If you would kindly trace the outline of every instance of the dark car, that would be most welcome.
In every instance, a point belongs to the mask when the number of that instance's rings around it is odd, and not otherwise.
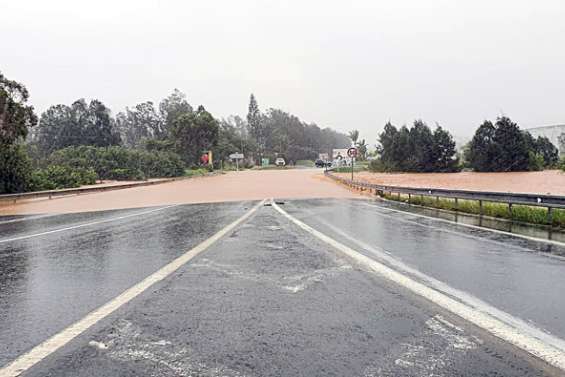
[[[315,166],[319,168],[327,166],[326,165],[326,164],[323,160],[319,159],[318,158],[315,162]]]

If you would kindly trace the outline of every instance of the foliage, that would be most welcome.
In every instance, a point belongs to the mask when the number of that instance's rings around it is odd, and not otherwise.
[[[351,141],[346,135],[338,133],[329,128],[321,129],[315,124],[309,124],[302,121],[297,117],[293,115],[278,109],[270,109],[262,116],[265,139],[265,155],[271,159],[280,156],[285,158],[288,163],[300,160],[313,160],[317,159],[320,152],[324,152],[330,154],[333,148],[345,148],[351,146]]]
[[[526,131],[521,131],[518,126],[507,117],[499,117],[494,125],[491,121],[485,121],[477,130],[466,152],[466,159],[475,171],[495,172],[541,170],[545,167],[554,166],[558,161],[558,151],[548,138],[539,136],[536,140]]]
[[[181,156],[187,165],[197,164],[202,153],[218,144],[219,128],[218,122],[210,113],[205,110],[203,106],[199,106],[196,112],[192,112],[181,115],[173,121],[172,134],[177,153]]]
[[[169,177],[180,176],[184,174],[184,164],[177,154],[169,152],[134,150],[116,146],[104,148],[102,147],[80,146],[76,147],[70,147],[54,152],[49,158],[50,164],[65,166],[72,168],[93,169],[100,179],[121,179],[132,180],[159,177]]]
[[[253,94],[251,94],[248,109],[247,120],[247,124],[249,132],[251,136],[255,141],[258,147],[258,151],[260,156],[263,154],[266,146],[266,132],[264,122],[255,97]]]
[[[484,216],[505,219],[511,219],[514,221],[542,225],[548,225],[548,216],[547,209],[542,207],[535,207],[523,205],[512,205],[512,212],[509,211],[507,203],[483,202],[482,212]],[[481,210],[478,201],[468,200],[458,200],[457,206],[454,199],[442,198],[438,200],[433,197],[412,195],[410,202],[413,205],[418,205],[446,210],[462,212],[479,215]],[[550,225],[557,227],[565,228],[565,210],[554,208],[552,214]],[[408,195],[387,194],[387,193],[383,195],[386,199],[404,202],[408,202]]]
[[[528,153],[528,170],[531,171],[542,171],[544,168],[544,157],[542,154],[534,152],[535,151],[530,150]]]
[[[37,119],[32,106],[26,104],[29,98],[29,94],[25,86],[15,81],[9,80],[0,73],[0,145],[4,146],[15,143],[16,141],[25,139],[29,128],[35,126]]]
[[[152,102],[148,101],[137,105],[132,109],[126,107],[125,112],[121,112],[116,115],[116,124],[120,134],[123,145],[130,147],[137,147],[141,145],[144,140],[159,138],[165,135],[165,121],[156,110]]]
[[[186,169],[184,173],[184,176],[191,177],[199,176],[203,176],[209,173],[209,170],[204,168],[195,168],[191,169]]]
[[[310,160],[300,160],[296,161],[296,166],[312,167],[316,166],[315,165],[314,161]]]
[[[417,120],[409,130],[405,125],[398,129],[389,122],[385,125],[384,130],[379,136],[379,143],[378,150],[380,157],[379,161],[373,163],[372,169],[378,169],[382,171],[432,172],[449,172],[456,171],[458,162],[456,156],[455,143],[451,135],[438,125],[433,132],[422,120]]]
[[[164,126],[162,138],[166,138],[171,136],[175,120],[181,116],[193,112],[193,108],[188,102],[185,94],[177,89],[174,89],[173,93],[159,103],[159,113]],[[159,137],[161,135],[155,135]]]
[[[29,186],[29,181],[31,177],[32,165],[24,147],[19,144],[5,144],[0,146],[0,194],[22,192],[27,190]]]
[[[24,147],[20,143],[27,136],[29,128],[34,126],[37,122],[37,118],[33,111],[33,107],[27,104],[29,94],[25,86],[15,81],[10,80],[6,78],[0,72],[0,193],[11,193],[25,191],[29,184],[29,180],[31,176],[31,162]]]
[[[84,185],[96,183],[97,176],[95,171],[90,168],[73,168],[68,166],[56,165],[51,165],[44,169],[37,169],[33,171],[31,179],[30,190],[33,191],[38,191],[59,189],[68,188],[75,188]]]
[[[101,101],[93,100],[88,103],[83,99],[79,99],[69,106],[63,104],[52,106],[41,115],[40,121],[32,140],[37,143],[41,151],[46,155],[56,150],[70,146],[87,145],[102,147],[121,144],[120,136],[116,128],[114,119],[110,115],[110,111]]]
[[[387,168],[380,158],[375,158],[369,162],[368,169],[373,172],[386,172],[387,170]]]
[[[236,152],[243,153],[246,158],[256,150],[256,145],[253,140],[248,137],[246,130],[246,123],[239,116],[233,116],[226,119],[222,119],[219,123],[219,132],[217,145],[213,148],[214,158],[215,161],[225,161],[229,159],[229,155]]]

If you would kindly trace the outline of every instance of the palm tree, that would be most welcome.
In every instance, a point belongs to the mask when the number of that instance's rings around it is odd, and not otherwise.
[[[364,160],[366,159],[367,151],[367,145],[365,139],[363,139],[356,144],[358,151],[359,158],[360,160]]]
[[[357,130],[353,130],[349,132],[349,137],[352,141],[354,146],[355,144],[356,146],[359,136],[359,131]]]

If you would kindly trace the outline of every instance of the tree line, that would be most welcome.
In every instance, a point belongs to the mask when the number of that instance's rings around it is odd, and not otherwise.
[[[559,151],[546,136],[535,138],[527,131],[520,129],[518,125],[505,115],[493,122],[486,120],[477,129],[471,141],[463,147],[463,153],[458,153],[454,139],[450,133],[438,125],[433,130],[421,120],[416,120],[410,128],[403,126],[398,128],[388,122],[378,137],[377,150],[377,158],[371,161],[370,168],[374,171],[403,172],[451,172],[467,169],[483,172],[535,171],[559,166]]]
[[[315,159],[319,152],[328,152],[333,148],[350,146],[348,137],[329,128],[321,128],[313,123],[308,123],[285,111],[273,108],[261,113],[255,97],[251,95],[247,117],[231,116],[224,119],[217,119],[201,105],[195,108],[188,102],[186,95],[177,89],[157,104],[149,101],[130,107],[114,115],[102,101],[80,99],[68,105],[62,104],[51,106],[37,117],[32,106],[28,104],[29,93],[23,84],[9,80],[0,73],[0,193],[5,193],[78,186],[91,183],[97,179],[140,179],[181,175],[186,168],[199,167],[202,152],[212,150],[216,167],[229,162],[229,155],[240,151],[247,157],[244,164],[249,168],[264,158],[284,157],[288,160]]]

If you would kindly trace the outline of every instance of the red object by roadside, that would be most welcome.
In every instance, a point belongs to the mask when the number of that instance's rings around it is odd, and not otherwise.
[[[203,154],[200,159],[202,164],[205,165],[207,165],[209,163],[209,159],[208,154]]]

